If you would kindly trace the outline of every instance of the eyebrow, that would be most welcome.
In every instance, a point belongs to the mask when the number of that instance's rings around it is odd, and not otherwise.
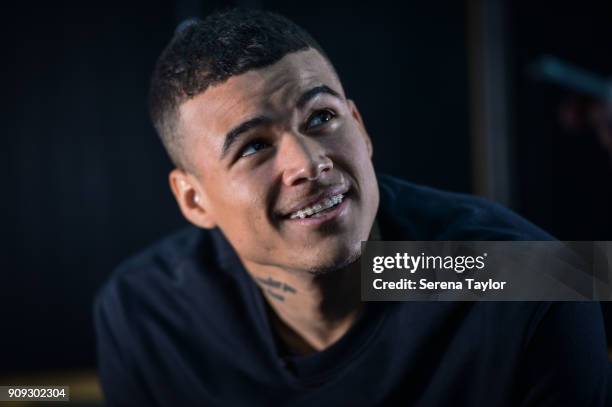
[[[252,129],[259,126],[270,122],[269,118],[262,116],[258,116],[243,122],[229,131],[226,135],[224,139],[224,143],[222,149],[221,158],[223,159],[232,145],[237,141],[242,134],[247,132]]]
[[[261,116],[257,116],[243,122],[232,129],[226,134],[222,148],[221,155],[221,159],[225,158],[229,150],[234,143],[237,142],[240,136],[252,129],[262,125],[270,123],[271,119],[269,117]],[[324,93],[340,98],[340,94],[332,89],[325,85],[321,85],[312,88],[301,95],[296,103],[297,108],[302,109],[308,101],[309,101],[319,94]]]
[[[325,85],[321,85],[312,88],[301,95],[296,104],[299,109],[303,108],[305,104],[319,94],[324,93],[340,98],[340,94],[332,89]]]

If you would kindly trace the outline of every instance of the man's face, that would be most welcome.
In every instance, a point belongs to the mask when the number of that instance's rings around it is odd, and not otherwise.
[[[357,259],[360,254],[360,242],[367,239],[377,210],[379,199],[377,182],[371,160],[371,147],[369,138],[354,104],[345,98],[340,82],[326,60],[314,49],[289,54],[273,65],[235,76],[189,100],[181,106],[179,130],[184,135],[185,149],[201,199],[200,204],[208,225],[219,226],[246,266],[269,266],[315,273],[333,270]]]

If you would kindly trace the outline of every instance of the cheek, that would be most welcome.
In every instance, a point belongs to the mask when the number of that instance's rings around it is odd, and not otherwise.
[[[352,123],[346,123],[339,131],[338,137],[331,137],[328,148],[342,163],[346,163],[349,167],[354,168],[359,172],[367,166],[371,160],[365,137],[360,128]]]
[[[341,137],[337,138],[337,144],[334,145],[334,150],[337,154],[338,164],[347,169],[350,174],[356,178],[359,183],[360,194],[365,201],[368,208],[377,208],[379,199],[378,194],[378,187],[375,173],[372,161],[366,140],[366,136],[361,128],[355,123],[347,123]]]
[[[230,198],[219,202],[220,216],[217,216],[219,226],[235,249],[247,258],[254,258],[273,252],[269,242],[273,240],[266,213],[266,198],[263,182],[256,183],[229,182],[224,186],[225,196]]]
[[[219,224],[234,229],[240,229],[247,233],[264,220],[267,206],[266,201],[265,186],[261,179],[257,180],[257,174],[250,174],[252,175],[238,177],[225,181],[218,194],[222,199],[217,200],[218,204],[215,212],[222,215],[219,218]]]

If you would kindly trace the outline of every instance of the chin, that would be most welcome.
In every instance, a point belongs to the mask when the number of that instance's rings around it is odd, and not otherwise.
[[[323,275],[344,268],[357,261],[361,255],[361,244],[360,243],[352,247],[346,246],[327,251],[327,253],[319,253],[318,255],[311,259],[310,264],[302,268],[312,275]]]

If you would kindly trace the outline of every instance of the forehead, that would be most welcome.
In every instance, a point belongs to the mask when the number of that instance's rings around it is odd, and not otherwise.
[[[202,93],[182,104],[179,109],[181,131],[188,137],[195,134],[199,136],[221,136],[240,121],[272,110],[292,107],[299,96],[305,91],[316,85],[326,85],[343,95],[343,91],[337,76],[327,60],[313,48],[289,54],[274,64],[264,68],[249,71],[243,74],[231,77],[226,82],[211,87]]]

